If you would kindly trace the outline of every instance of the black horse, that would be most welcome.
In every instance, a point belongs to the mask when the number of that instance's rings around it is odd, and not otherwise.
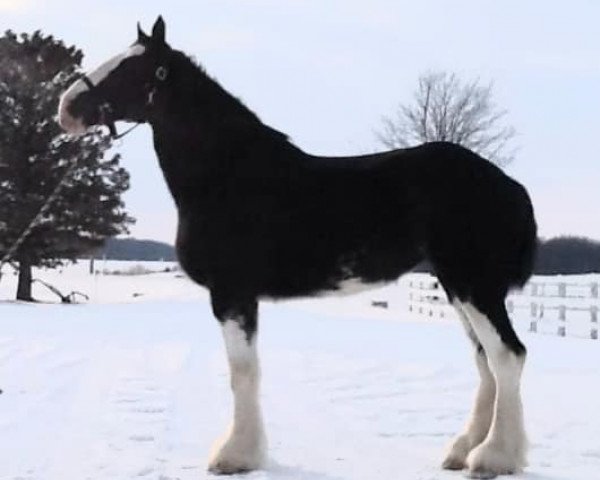
[[[504,303],[509,288],[522,286],[531,274],[536,242],[536,226],[530,200],[524,188],[489,162],[465,148],[448,143],[432,143],[412,148],[356,157],[334,158],[313,156],[300,150],[283,134],[266,125],[182,52],[173,49],[165,42],[165,24],[159,16],[149,37],[138,27],[138,38],[131,48],[72,85],[62,96],[58,119],[65,130],[77,133],[94,124],[114,125],[117,120],[151,123],[158,160],[178,209],[177,249],[181,265],[192,279],[210,290],[213,312],[222,325],[230,367],[235,406],[233,427],[215,451],[208,468],[215,473],[233,473],[261,468],[265,463],[266,445],[259,402],[259,370],[256,343],[258,302],[262,299],[343,293],[392,281],[424,259],[430,262],[458,313],[474,346],[481,382],[471,420],[451,445],[443,466],[450,469],[468,468],[471,476],[486,477],[519,471],[525,464],[525,441],[519,386],[526,350],[513,330]]]

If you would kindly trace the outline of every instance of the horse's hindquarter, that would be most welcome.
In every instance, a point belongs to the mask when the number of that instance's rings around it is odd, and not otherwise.
[[[425,252],[428,259],[432,261],[438,275],[460,276],[462,281],[492,277],[505,288],[522,284],[531,273],[533,258],[536,242],[536,226],[531,202],[525,189],[496,166],[467,149],[449,143],[432,143],[410,150],[415,159],[415,182],[419,191],[418,201],[424,205],[425,221]]]

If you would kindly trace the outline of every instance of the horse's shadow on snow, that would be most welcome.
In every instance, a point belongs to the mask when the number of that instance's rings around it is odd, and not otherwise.
[[[267,473],[270,473],[269,478],[287,480],[344,480],[343,477],[329,475],[324,473],[307,470],[297,466],[289,466],[277,464],[272,462],[268,469]]]
[[[342,477],[336,476],[304,469],[300,467],[282,465],[271,461],[266,470],[258,471],[232,476],[231,479],[248,480],[346,480]]]

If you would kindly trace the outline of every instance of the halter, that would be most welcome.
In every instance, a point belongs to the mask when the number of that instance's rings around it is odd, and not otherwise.
[[[118,135],[115,123],[111,118],[112,108],[111,104],[108,102],[104,102],[100,104],[99,109],[105,124],[109,130],[111,138],[115,140],[121,139],[143,123],[141,122],[137,122],[132,126]],[[162,82],[167,79],[168,73],[167,67],[162,66],[158,66],[155,72],[155,80],[152,84],[153,88],[149,91],[146,106],[150,108],[153,104],[155,95],[158,89],[158,82]],[[97,87],[86,74],[81,74],[80,78],[85,84],[90,92],[94,93]]]

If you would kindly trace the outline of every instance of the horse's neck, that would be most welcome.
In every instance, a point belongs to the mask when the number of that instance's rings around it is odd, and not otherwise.
[[[181,77],[180,84],[174,84],[169,91],[158,95],[156,107],[151,123],[154,133],[154,143],[160,164],[175,200],[179,205],[189,195],[195,202],[203,187],[209,189],[228,175],[227,168],[235,168],[238,178],[242,170],[267,168],[271,169],[284,168],[285,159],[290,160],[303,153],[288,141],[286,136],[263,124],[256,115],[214,81],[202,72],[187,71]],[[273,154],[279,150],[281,154]]]
[[[173,56],[171,64],[173,82],[168,89],[164,92],[165,102],[161,109],[165,115],[176,121],[182,122],[205,123],[204,127],[213,123],[226,120],[230,118],[242,118],[248,121],[260,123],[258,117],[241,102],[227,91],[215,80],[209,76],[199,67],[195,65],[186,57],[176,52]],[[159,90],[159,97],[163,96]]]
[[[154,145],[164,175],[176,203],[181,206],[188,197],[201,194],[204,186],[215,182],[215,178],[224,162],[222,157],[231,152],[232,145],[240,146],[240,138],[235,131],[235,126],[246,122],[250,125],[260,123],[257,118],[245,111],[243,105],[235,105],[236,100],[211,80],[204,85],[197,81],[195,85],[186,84],[175,86],[169,94],[158,98],[157,108],[150,123],[153,129]]]
[[[185,200],[186,192],[192,182],[198,184],[206,175],[202,170],[208,164],[203,157],[210,158],[209,153],[202,155],[206,142],[202,135],[202,130],[193,124],[181,125],[174,123],[160,123],[152,124],[154,147],[158,160],[168,186],[174,199],[178,206]]]

